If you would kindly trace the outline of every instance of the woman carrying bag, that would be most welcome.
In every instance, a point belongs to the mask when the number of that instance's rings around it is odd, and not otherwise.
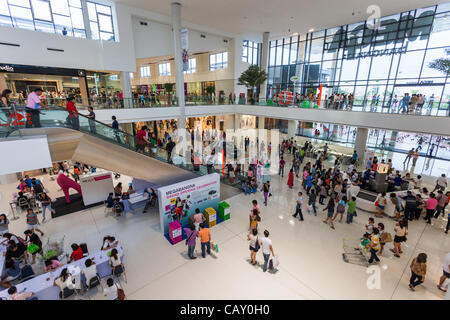
[[[256,254],[259,250],[261,245],[261,243],[257,237],[258,233],[257,229],[253,229],[249,235],[248,234],[248,239],[250,242],[250,246],[249,244],[251,263],[252,265],[256,265]]]

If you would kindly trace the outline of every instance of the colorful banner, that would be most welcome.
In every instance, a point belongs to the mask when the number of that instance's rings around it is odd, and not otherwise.
[[[182,58],[183,64],[183,71],[187,71],[189,68],[189,64],[188,45],[188,30],[186,29],[182,29],[180,33],[181,41]]]
[[[220,200],[220,176],[216,173],[207,175],[168,186],[162,187],[158,189],[158,193],[161,230],[165,233],[169,233],[169,223],[177,220],[176,208],[177,198],[181,199],[182,207],[182,211],[179,223],[184,227],[189,226],[189,216],[195,213],[195,209],[198,207],[203,214],[205,209],[211,207],[218,212],[218,207]]]

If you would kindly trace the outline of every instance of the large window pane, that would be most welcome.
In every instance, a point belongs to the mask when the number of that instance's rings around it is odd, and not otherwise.
[[[369,70],[371,59],[369,58],[360,58],[359,61],[359,67],[358,71],[357,80],[361,81],[363,80],[367,80],[368,78]]]
[[[97,21],[97,12],[95,6],[96,5],[90,2],[87,2],[88,14],[90,22],[91,21]]]
[[[54,23],[42,21],[35,21],[35,26],[37,31],[52,33],[55,33],[55,30],[53,24]]]
[[[341,81],[350,80],[355,80],[358,63],[358,59],[345,59],[342,64]]]
[[[400,60],[400,64],[397,77],[400,78],[419,78],[419,75],[424,55],[424,51],[416,51],[414,52],[409,52],[402,54]]]
[[[30,5],[29,0],[8,0],[8,3],[11,5],[16,5],[18,6],[30,8]]]
[[[68,4],[66,0],[50,0],[52,12],[55,14],[69,15],[69,9]]]
[[[69,2],[70,6],[75,7],[81,8],[81,1],[79,0],[69,0]],[[62,1],[64,0],[60,0]]]
[[[13,26],[12,22],[10,17],[8,17],[0,15],[0,25],[9,26]]]
[[[426,54],[423,66],[423,68],[421,76],[422,78],[427,77],[445,77],[446,75],[440,71],[437,70],[429,67],[429,64],[435,60],[441,58],[446,57],[446,50],[445,48],[442,48],[438,49],[432,49],[427,51]]]
[[[90,26],[92,37],[92,39],[97,40],[98,40],[100,36],[99,37],[98,23],[94,22],[90,22]]]
[[[431,34],[429,39],[428,48],[437,47],[450,46],[450,18],[447,16],[450,14],[443,14],[435,16]]]
[[[9,10],[7,2],[7,0],[0,0],[0,15],[2,15],[9,16]]]
[[[97,12],[102,13],[107,15],[111,15],[111,12],[110,7],[101,5],[100,4],[96,4],[96,6]]]
[[[84,23],[82,11],[81,9],[73,7],[70,8],[70,9],[72,20],[72,24],[74,28],[83,29],[84,29]]]
[[[52,20],[51,17],[49,2],[40,0],[31,0],[34,16],[35,19],[50,21]]]
[[[100,14],[98,14],[99,24],[101,32],[102,31],[108,32],[112,32],[112,24],[111,17]]]
[[[114,41],[114,34],[110,33],[102,32],[100,32],[100,37],[102,40],[109,41]]]
[[[392,58],[391,54],[387,56],[376,56],[372,58],[372,64],[370,74],[370,79],[372,80],[383,79],[387,79],[388,77],[390,64],[392,59]]]

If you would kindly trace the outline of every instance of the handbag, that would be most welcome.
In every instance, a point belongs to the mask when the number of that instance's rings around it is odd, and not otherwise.
[[[260,247],[258,239],[258,236],[255,243],[255,248],[254,246],[255,252],[259,251]]]
[[[126,298],[125,294],[123,289],[120,288],[116,285],[118,297],[118,300],[125,300]]]
[[[28,252],[32,255],[39,251],[40,249],[40,247],[33,243],[30,243],[27,248]]]
[[[187,238],[185,244],[188,245],[188,242],[194,233],[194,231],[192,231],[189,237],[188,236],[188,240]]]

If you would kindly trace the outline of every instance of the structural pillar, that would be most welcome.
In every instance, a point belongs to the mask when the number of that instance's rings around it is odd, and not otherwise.
[[[234,128],[235,130],[239,130],[241,127],[240,128],[241,115],[239,114],[235,114],[234,117]]]
[[[121,89],[122,89],[124,104],[124,108],[128,108],[132,107],[132,95],[131,84],[130,73],[128,72],[121,72],[120,77]]]
[[[0,93],[5,89],[7,89],[7,87],[5,73],[1,72],[3,73],[0,73]]]
[[[288,139],[293,138],[295,138],[296,134],[297,125],[297,121],[295,120],[288,120]]]
[[[365,161],[364,156],[365,156],[366,144],[368,136],[368,131],[370,131],[366,128],[357,128],[357,130],[355,140],[354,150],[356,150],[359,159],[362,159],[362,161]],[[361,164],[361,160],[360,161]]]
[[[3,185],[12,183],[17,182],[19,178],[18,177],[17,173],[10,173],[12,174],[8,174],[0,175],[0,185]]]
[[[265,117],[259,116],[258,117],[258,129],[265,129]]]
[[[175,70],[176,90],[178,101],[178,105],[180,109],[180,116],[178,120],[178,129],[185,129],[186,125],[185,112],[185,105],[184,84],[183,63],[182,59],[181,38],[181,4],[174,1],[171,5],[171,15],[173,32],[174,44]]]
[[[264,32],[263,35],[261,62],[261,70],[268,72],[268,62],[269,42],[269,32]],[[264,102],[266,101],[267,93],[267,79],[263,82],[260,87],[260,91],[259,100],[260,102]]]
[[[82,100],[82,105],[86,106],[90,105],[89,97],[88,86],[86,77],[78,77],[79,82],[80,92]]]

